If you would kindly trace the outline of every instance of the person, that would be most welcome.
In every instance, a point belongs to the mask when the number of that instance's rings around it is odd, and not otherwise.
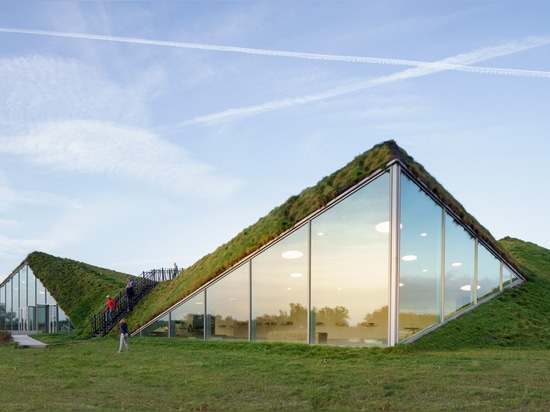
[[[116,303],[114,299],[108,295],[106,296],[107,300],[107,314],[108,320],[112,322],[113,320],[113,314],[116,307]]]
[[[179,270],[177,265],[175,261],[174,263],[174,269],[172,278],[175,278],[178,274]]]
[[[128,328],[125,317],[119,322],[120,330],[120,341],[119,348],[118,352],[120,353],[122,350],[123,346],[125,346],[127,352],[129,351],[128,338]]]
[[[127,279],[126,293],[127,305],[128,311],[132,311],[133,307],[134,289],[135,284],[134,280],[129,277]]]

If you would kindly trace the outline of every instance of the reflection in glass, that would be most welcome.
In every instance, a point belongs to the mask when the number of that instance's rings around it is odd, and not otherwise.
[[[500,261],[493,255],[480,243],[478,243],[478,284],[477,297],[478,301],[488,295],[498,292],[500,289]]]
[[[388,291],[389,233],[385,230],[375,229],[381,227],[380,223],[389,221],[389,173],[381,176],[313,220],[311,226],[311,293],[312,309],[311,318],[312,342],[342,345],[386,345],[388,336]]]
[[[174,336],[180,338],[204,339],[204,331],[205,327],[204,320],[204,313],[205,293],[203,291],[185,302],[172,311],[170,325],[171,332],[170,336]]]
[[[61,308],[58,308],[59,320],[58,322],[59,328],[58,332],[63,333],[70,333],[72,330],[72,326],[70,320]]]
[[[28,268],[28,304],[33,306],[36,305],[36,279],[34,274],[30,268]]]
[[[475,243],[473,238],[450,216],[446,214],[445,221],[445,265],[444,310],[446,318],[461,309],[474,303],[474,275]]]
[[[27,305],[28,288],[27,283],[28,285],[27,278],[27,268],[29,267],[25,265],[20,271],[19,277],[20,276],[19,288],[20,294],[19,292],[20,299],[19,306],[22,307],[26,307]]]
[[[399,292],[400,300],[399,311],[399,340],[403,340],[424,329],[440,321],[441,317],[440,310],[442,218],[442,209],[415,184],[403,174],[401,184],[401,199],[400,250],[401,254]]]
[[[168,337],[168,324],[169,316],[168,314],[163,317],[157,320],[145,328],[141,332],[141,336],[158,337]]]
[[[6,289],[5,286],[0,286],[0,330],[6,330],[6,306],[5,293]]]
[[[508,285],[512,282],[513,278],[512,272],[507,266],[503,265],[502,274],[502,278],[503,286],[507,286]]]
[[[5,314],[6,322],[5,320],[7,330],[12,330],[12,322],[15,316],[13,312],[12,297],[12,279],[11,279],[5,284],[6,292],[6,297]]]
[[[48,309],[49,309],[47,305],[39,304],[41,305],[37,305],[37,329],[39,333],[47,333],[47,329]]]
[[[259,341],[267,340],[272,341],[307,342],[307,321],[308,255],[307,247],[308,241],[308,226],[304,226],[267,249],[252,260],[252,318],[251,339]]]
[[[20,273],[18,272],[13,275],[12,280],[12,311],[14,315],[14,318],[12,322],[12,330],[19,330],[19,307],[20,281],[19,282],[20,277]]]
[[[38,278],[37,280],[36,286],[37,290],[37,305],[40,304],[46,304],[46,289],[43,285],[41,281]]]
[[[248,340],[248,322],[250,310],[249,297],[249,265],[245,264],[238,268],[222,279],[207,288],[207,300],[208,306],[207,319],[211,327],[206,329],[214,331],[212,335],[207,335],[207,339],[235,339]]]

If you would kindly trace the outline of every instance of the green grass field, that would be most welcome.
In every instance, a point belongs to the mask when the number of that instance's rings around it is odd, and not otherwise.
[[[390,349],[346,348],[297,344],[200,341],[154,338],[130,338],[130,352],[117,353],[119,341],[113,337],[81,341],[58,335],[40,335],[39,339],[50,344],[46,349],[17,349],[11,344],[0,345],[1,410],[65,411],[98,410],[173,411],[349,410],[362,411],[393,411],[410,410],[433,411],[473,410],[496,411],[547,411],[550,404],[550,352],[546,349],[465,349],[454,351],[411,351],[404,348]]]

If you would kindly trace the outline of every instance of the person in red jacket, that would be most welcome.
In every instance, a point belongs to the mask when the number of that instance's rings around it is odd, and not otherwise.
[[[106,312],[107,310],[107,316],[110,321],[113,321],[113,314],[116,307],[116,303],[114,299],[108,295],[107,296],[107,307]]]

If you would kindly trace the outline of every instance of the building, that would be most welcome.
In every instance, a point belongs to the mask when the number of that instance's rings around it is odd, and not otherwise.
[[[50,293],[44,286],[40,279],[36,277],[29,263],[25,261],[6,279],[0,284],[0,330],[10,331],[15,334],[50,333],[69,333],[72,329],[71,322]]]
[[[324,200],[311,212],[293,222],[292,227],[258,248],[147,323],[136,332],[143,336],[295,342],[352,346],[389,346],[413,340],[496,296],[505,288],[516,286],[524,281],[514,263],[489,233],[418,164],[393,142],[389,141],[379,145],[320,183],[311,191]],[[328,186],[335,188],[335,195],[322,196]],[[344,172],[355,177],[353,181],[341,182]]]

